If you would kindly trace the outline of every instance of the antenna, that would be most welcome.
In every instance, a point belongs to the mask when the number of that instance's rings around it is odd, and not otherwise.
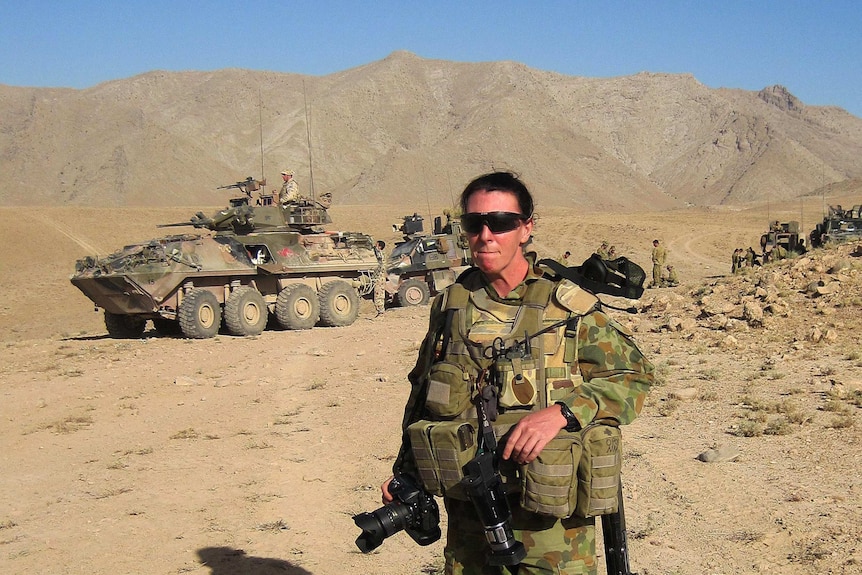
[[[448,190],[450,197],[450,202],[452,210],[456,209],[454,198],[452,194],[451,174],[450,173],[447,169],[447,174]]]
[[[263,181],[263,193],[265,193],[266,187],[266,181],[264,169],[264,151],[263,144],[262,121],[262,102],[261,89],[259,86],[259,131],[260,145],[261,165],[261,169],[260,176]]]
[[[316,201],[316,197],[314,187],[314,176],[313,169],[312,152],[310,140],[310,114],[307,102],[307,96],[305,82],[303,77],[303,92],[306,121],[307,143],[307,149],[309,164],[310,182],[310,186],[312,198],[312,201]]]
[[[427,185],[425,188],[426,204],[428,212],[429,221],[434,222],[434,215],[431,210],[429,194]],[[426,182],[428,181],[425,168],[425,164],[423,161],[422,169],[423,181]]]

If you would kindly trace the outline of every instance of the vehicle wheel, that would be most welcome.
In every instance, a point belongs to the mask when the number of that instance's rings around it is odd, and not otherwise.
[[[157,318],[153,318],[153,326],[158,334],[166,336],[172,336],[181,335],[182,331],[178,321],[164,318],[162,316]]]
[[[319,293],[320,303],[320,320],[323,325],[332,327],[345,326],[352,324],[358,316],[359,310],[359,297],[355,289],[349,284],[341,279],[324,283]]]
[[[224,318],[228,331],[232,334],[238,336],[246,336],[259,335],[265,328],[268,315],[268,310],[262,295],[255,289],[249,286],[242,286],[232,292],[225,303]]]
[[[430,298],[430,288],[426,282],[411,277],[403,282],[398,291],[398,298],[400,307],[406,307],[424,305],[428,303]]]
[[[178,314],[181,331],[187,338],[202,339],[214,337],[217,333],[221,322],[221,307],[215,295],[204,289],[197,288],[189,292],[180,304]]]
[[[113,338],[118,339],[134,339],[141,338],[144,332],[146,325],[146,319],[133,315],[119,314],[115,314],[105,311],[104,316],[105,325],[109,335]]]
[[[276,317],[280,325],[286,329],[296,330],[311,329],[317,322],[320,316],[320,302],[314,289],[305,284],[295,284],[285,288],[278,294],[275,311]]]

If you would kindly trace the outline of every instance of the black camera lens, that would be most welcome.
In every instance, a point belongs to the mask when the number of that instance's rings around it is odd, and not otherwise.
[[[397,501],[386,505],[372,512],[361,513],[353,517],[355,523],[362,531],[361,535],[356,539],[356,545],[363,553],[367,553],[381,545],[384,539],[406,528],[411,522],[413,512],[409,506]]]

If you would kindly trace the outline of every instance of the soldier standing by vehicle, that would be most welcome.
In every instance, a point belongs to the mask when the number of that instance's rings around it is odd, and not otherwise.
[[[732,266],[731,270],[732,274],[736,274],[740,269],[742,265],[741,261],[742,261],[742,248],[736,248],[733,253],[732,258]]]
[[[749,268],[753,268],[756,263],[758,263],[757,256],[752,246],[750,246],[747,250],[745,254],[745,260],[746,264]]]
[[[653,239],[653,247],[651,255],[651,259],[653,264],[652,275],[652,282],[649,287],[660,287],[662,282],[662,269],[665,264],[667,256],[666,250],[658,239]]]
[[[433,301],[429,329],[409,377],[412,388],[405,410],[402,447],[393,469],[396,476],[412,476],[428,493],[436,491],[421,480],[430,476],[421,472],[426,445],[419,445],[424,434],[411,431],[438,422],[476,422],[474,406],[484,405],[501,419],[510,417],[513,425],[499,451],[500,468],[543,464],[544,449],[550,441],[564,439],[600,420],[626,425],[637,417],[653,379],[653,368],[624,328],[602,312],[598,297],[535,265],[535,254],[523,252],[533,230],[533,198],[521,180],[506,171],[476,177],[461,193],[462,223],[475,264]],[[517,572],[535,574],[596,573],[595,520],[568,512],[567,516],[522,507],[519,489],[507,495],[513,534],[527,549]],[[500,568],[485,564],[489,544],[475,506],[455,490],[442,493],[448,514],[445,572],[453,575],[501,573]],[[392,477],[382,485],[383,503],[392,503]],[[545,330],[556,337],[537,336],[544,326],[554,326]]]
[[[379,263],[374,280],[374,304],[378,317],[385,313],[385,297],[386,265],[385,242],[381,240],[377,240],[374,247],[374,251]]]
[[[299,192],[298,185],[294,179],[295,172],[292,170],[286,170],[281,173],[284,182],[279,193],[279,202],[283,207],[289,204],[298,202],[302,197]]]

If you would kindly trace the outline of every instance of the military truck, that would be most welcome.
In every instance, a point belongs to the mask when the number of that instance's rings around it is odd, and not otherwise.
[[[404,239],[396,244],[386,263],[386,295],[402,307],[427,304],[431,296],[438,293],[448,286],[454,283],[460,273],[472,264],[470,253],[465,234],[461,230],[460,221],[451,219],[448,215],[434,218],[433,234],[424,233],[424,222],[423,217],[415,213],[411,216],[405,216],[401,225],[393,225],[394,230],[402,233]]]
[[[850,209],[844,210],[840,204],[836,206],[829,206],[828,212],[821,223],[817,224],[810,234],[810,246],[819,247],[829,242],[837,243],[862,239],[862,205],[855,205]]]
[[[70,281],[103,310],[108,335],[117,338],[140,338],[149,319],[158,332],[205,339],[217,335],[223,323],[227,333],[239,336],[260,335],[271,317],[284,329],[308,329],[316,325],[341,326],[352,324],[358,316],[360,297],[372,293],[374,273],[379,266],[371,237],[362,233],[325,231],[321,226],[332,222],[325,208],[312,199],[283,207],[274,201],[274,195],[258,191],[265,182],[250,178],[222,188],[237,188],[242,194],[229,200],[229,206],[208,217],[200,211],[187,221],[159,227],[187,226],[208,231],[168,236],[125,247],[105,257],[91,256],[78,260]]]
[[[760,244],[763,254],[768,254],[780,247],[787,253],[792,251],[798,254],[804,253],[806,250],[804,246],[804,236],[802,241],[799,236],[799,222],[795,221],[785,222],[774,221],[770,225],[769,231],[761,236],[760,240]]]

